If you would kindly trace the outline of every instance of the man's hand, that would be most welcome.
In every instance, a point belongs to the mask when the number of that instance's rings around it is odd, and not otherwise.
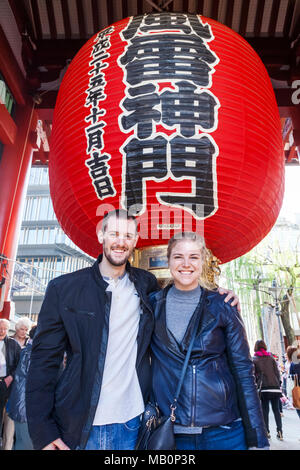
[[[70,450],[70,448],[59,438],[57,439],[42,449],[43,450]]]
[[[231,306],[236,306],[238,311],[241,312],[239,300],[238,296],[232,291],[221,287],[220,288],[219,286],[218,291],[221,295],[227,294],[226,298],[223,300],[227,303],[229,300],[233,299],[231,303],[230,302]]]
[[[9,387],[11,384],[13,380],[13,377],[10,375],[6,377],[5,376],[4,380],[7,388],[9,388]]]

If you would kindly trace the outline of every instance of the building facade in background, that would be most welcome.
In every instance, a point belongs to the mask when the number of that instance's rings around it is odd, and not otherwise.
[[[15,265],[11,295],[12,300],[15,305],[15,316],[21,316],[25,315],[36,321],[42,302],[48,282],[59,275],[77,270],[91,265],[95,260],[83,252],[63,233],[55,216],[50,195],[48,172],[48,167],[31,167],[29,183],[24,207],[22,224],[20,233],[17,256],[17,261]]]

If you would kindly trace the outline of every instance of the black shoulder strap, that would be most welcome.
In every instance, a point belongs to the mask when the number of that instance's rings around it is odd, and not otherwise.
[[[172,405],[171,406],[172,413],[171,414],[171,418],[173,417],[175,422],[175,417],[174,412],[177,406],[176,406],[178,399],[182,386],[184,378],[187,368],[189,360],[192,350],[194,342],[198,329],[201,320],[203,315],[205,299],[206,299],[207,291],[204,289],[202,289],[200,304],[198,308],[199,314],[195,323],[194,328],[189,346],[184,362],[181,373],[181,376],[175,393],[175,397]]]

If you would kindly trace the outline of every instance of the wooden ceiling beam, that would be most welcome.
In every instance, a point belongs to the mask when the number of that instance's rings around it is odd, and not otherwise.
[[[196,8],[196,13],[198,14],[202,14],[203,16],[204,0],[198,0]]]
[[[34,67],[52,65],[64,66],[67,59],[72,59],[83,45],[86,43],[86,39],[58,39],[54,40],[50,39],[45,39],[37,42],[37,49],[34,54]],[[246,38],[249,43],[259,55],[266,65],[289,64],[289,59],[293,56],[293,52],[290,46],[290,41],[286,38],[273,37],[275,38]]]
[[[227,3],[226,15],[225,20],[225,25],[231,28],[232,26],[233,17],[234,5],[234,0],[228,0]]]
[[[273,37],[275,35],[277,22],[278,16],[281,0],[273,0],[272,8],[271,9],[271,13],[268,31],[269,36]]]
[[[142,15],[144,12],[143,0],[137,0],[137,15]]]
[[[215,20],[218,20],[219,4],[220,3],[219,0],[215,0],[212,4],[211,8],[210,17]]]
[[[114,13],[114,9],[112,0],[106,0],[107,15],[108,21],[108,25],[110,25],[114,23],[115,21]]]
[[[99,32],[101,28],[100,26],[99,15],[99,10],[98,1],[96,0],[91,0],[92,2],[93,20],[93,24],[94,32]]]
[[[128,1],[126,0],[122,0],[122,16],[123,18],[127,18],[129,16],[128,9]]]
[[[260,34],[262,23],[263,16],[265,3],[265,0],[258,0],[257,8],[256,13],[254,27],[254,34],[255,36],[259,36]]]
[[[42,39],[42,29],[40,17],[39,13],[38,4],[37,0],[31,0],[31,7],[33,15],[33,17],[36,33],[36,39],[38,40]]]
[[[182,7],[182,11],[184,12],[188,12],[189,2],[189,0],[183,0]]]
[[[72,34],[71,28],[70,15],[69,16],[68,2],[64,0],[60,0],[62,10],[63,18],[63,22],[64,26],[65,34],[66,39],[70,39]]]
[[[50,33],[52,39],[56,39],[57,37],[57,33],[55,17],[54,13],[53,4],[52,0],[46,0],[46,5],[49,23]]]
[[[9,0],[9,4],[14,16],[20,35],[25,33],[26,31],[33,40],[35,36],[35,35],[31,22],[24,5],[24,0]]]
[[[78,20],[79,28],[80,38],[86,38],[87,36],[86,32],[85,19],[84,11],[82,1],[80,0],[76,0],[76,4]]]
[[[242,4],[241,16],[240,20],[239,33],[240,35],[244,36],[246,32],[248,16],[249,12],[250,0],[244,0]]]
[[[283,30],[283,33],[285,37],[288,37],[290,31],[295,8],[296,0],[289,0],[286,12]]]

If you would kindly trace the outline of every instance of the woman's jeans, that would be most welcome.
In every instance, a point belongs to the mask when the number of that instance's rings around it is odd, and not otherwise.
[[[269,427],[269,403],[271,403],[272,408],[276,424],[277,430],[282,432],[282,422],[280,412],[280,405],[279,407],[280,398],[279,396],[274,398],[267,398],[265,394],[262,391],[261,396],[262,409],[265,423],[268,432],[270,432]]]
[[[201,434],[176,434],[175,437],[177,450],[247,450],[247,445],[246,445],[244,429],[241,421],[236,421],[226,426],[222,426],[207,428],[204,427]]]
[[[141,424],[140,415],[124,423],[120,423],[97,426],[93,426],[86,445],[85,450],[134,450],[137,441],[139,429]]]

